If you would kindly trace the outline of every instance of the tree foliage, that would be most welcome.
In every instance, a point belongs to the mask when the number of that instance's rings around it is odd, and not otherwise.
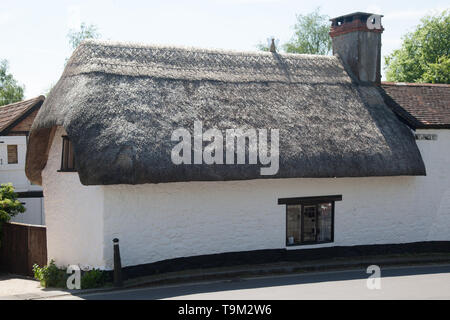
[[[82,22],[80,25],[79,29],[70,29],[68,33],[67,32],[67,36],[69,43],[74,51],[82,41],[86,39],[98,39],[100,36],[97,26],[92,24],[87,25],[86,23]],[[45,91],[44,95],[47,96],[49,95],[54,86],[53,82]],[[66,57],[65,63],[66,65],[69,59]]]
[[[300,14],[296,16],[296,23],[293,27],[294,33],[290,40],[281,46],[283,50],[288,53],[313,54],[326,55],[330,54],[332,50],[332,43],[329,34],[330,25],[329,21],[329,17],[320,13],[320,9],[319,8],[312,12],[304,15]],[[257,49],[264,51],[268,51],[269,47],[263,44],[258,44]]]
[[[83,40],[88,39],[96,39],[100,37],[97,26],[93,25],[94,24],[87,25],[86,23],[82,22],[80,26],[79,30],[76,30],[72,29],[68,32],[67,36],[69,40],[69,42],[73,49],[75,49]]]
[[[21,202],[17,198],[17,193],[15,193],[14,188],[11,183],[4,183],[6,184],[1,184],[0,189],[0,224],[4,222],[8,222],[12,217],[20,213],[25,212],[25,208]]]
[[[24,89],[22,85],[21,87],[9,72],[9,66],[7,60],[0,60],[0,106],[16,102],[22,100],[24,95]]]
[[[294,27],[294,35],[288,42],[283,45],[284,50],[289,53],[311,54],[326,55],[331,54],[332,44],[331,39],[329,35],[330,25],[328,16],[320,14],[319,8],[313,12],[305,15],[297,15],[297,21]]]
[[[401,47],[385,58],[385,63],[386,77],[388,81],[403,82],[415,82],[438,83],[450,84],[450,11],[446,10],[440,14],[433,16],[428,16],[424,17],[414,31],[406,34],[403,38],[403,42]]]

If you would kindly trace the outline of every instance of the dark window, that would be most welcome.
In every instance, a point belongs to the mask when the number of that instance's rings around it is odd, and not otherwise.
[[[61,170],[59,171],[75,171],[75,157],[74,155],[73,146],[71,142],[67,136],[63,136],[62,151]]]
[[[7,154],[8,164],[17,164],[18,162],[18,146],[16,145],[7,145]]]
[[[293,245],[312,244],[334,242],[334,215],[335,201],[341,201],[343,196],[324,196],[322,197],[285,198],[278,200],[278,204],[286,204],[286,245]]]

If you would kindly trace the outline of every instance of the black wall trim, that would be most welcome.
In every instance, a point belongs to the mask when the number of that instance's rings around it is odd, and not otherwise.
[[[43,196],[43,191],[29,191],[25,192],[17,192],[19,198],[42,198]]]
[[[321,202],[325,202],[342,201],[342,195],[331,195],[327,196],[323,196],[303,197],[285,198],[281,198],[277,200],[279,205],[284,204],[304,204]]]
[[[312,249],[300,249],[296,250],[276,249],[236,252],[206,255],[170,259],[148,264],[123,267],[123,275],[125,279],[133,278],[167,272],[172,272],[193,269],[202,269],[231,266],[259,264],[264,263],[299,261],[316,260],[343,257],[356,257],[380,255],[384,254],[443,253],[450,253],[450,241],[434,241],[430,242],[419,242],[399,244],[366,245],[354,246],[340,246]]]

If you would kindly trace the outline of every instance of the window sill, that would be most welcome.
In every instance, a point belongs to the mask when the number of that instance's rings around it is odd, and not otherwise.
[[[286,247],[289,248],[301,247],[308,246],[316,246],[326,244],[334,243],[334,241],[325,241],[321,242],[313,242],[297,244],[286,244]]]

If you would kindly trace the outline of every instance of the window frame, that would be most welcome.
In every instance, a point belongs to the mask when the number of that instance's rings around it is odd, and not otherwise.
[[[67,145],[69,145],[72,143],[69,138],[69,137],[65,135],[63,136],[62,137],[62,146],[61,159],[61,163],[60,170],[57,170],[57,172],[76,172],[75,159],[75,155],[73,150],[73,146],[72,145],[73,163],[73,168],[68,168],[68,162],[66,167],[65,165],[65,156],[67,151],[65,145],[66,147],[66,142],[67,140]],[[66,156],[69,157],[69,155]]]
[[[278,205],[285,205],[285,243],[286,247],[291,247],[304,246],[324,244],[329,243],[333,243],[335,234],[335,201],[342,201],[342,195],[333,195],[329,196],[304,197],[288,198],[282,198],[278,199]],[[324,203],[331,203],[331,234],[330,236],[331,240],[323,241],[303,241],[304,237],[304,210],[305,206],[315,205],[316,209],[315,228],[317,229],[318,222],[317,215],[317,207]],[[300,226],[300,243],[289,244],[287,239],[288,231],[288,205],[301,205],[300,216],[301,221]],[[317,240],[317,233],[316,238]]]
[[[6,158],[8,166],[9,165],[15,165],[19,164],[19,151],[18,144],[7,144],[7,148],[6,153],[7,153]],[[15,147],[15,156],[16,162],[10,162],[10,154],[9,147]]]

